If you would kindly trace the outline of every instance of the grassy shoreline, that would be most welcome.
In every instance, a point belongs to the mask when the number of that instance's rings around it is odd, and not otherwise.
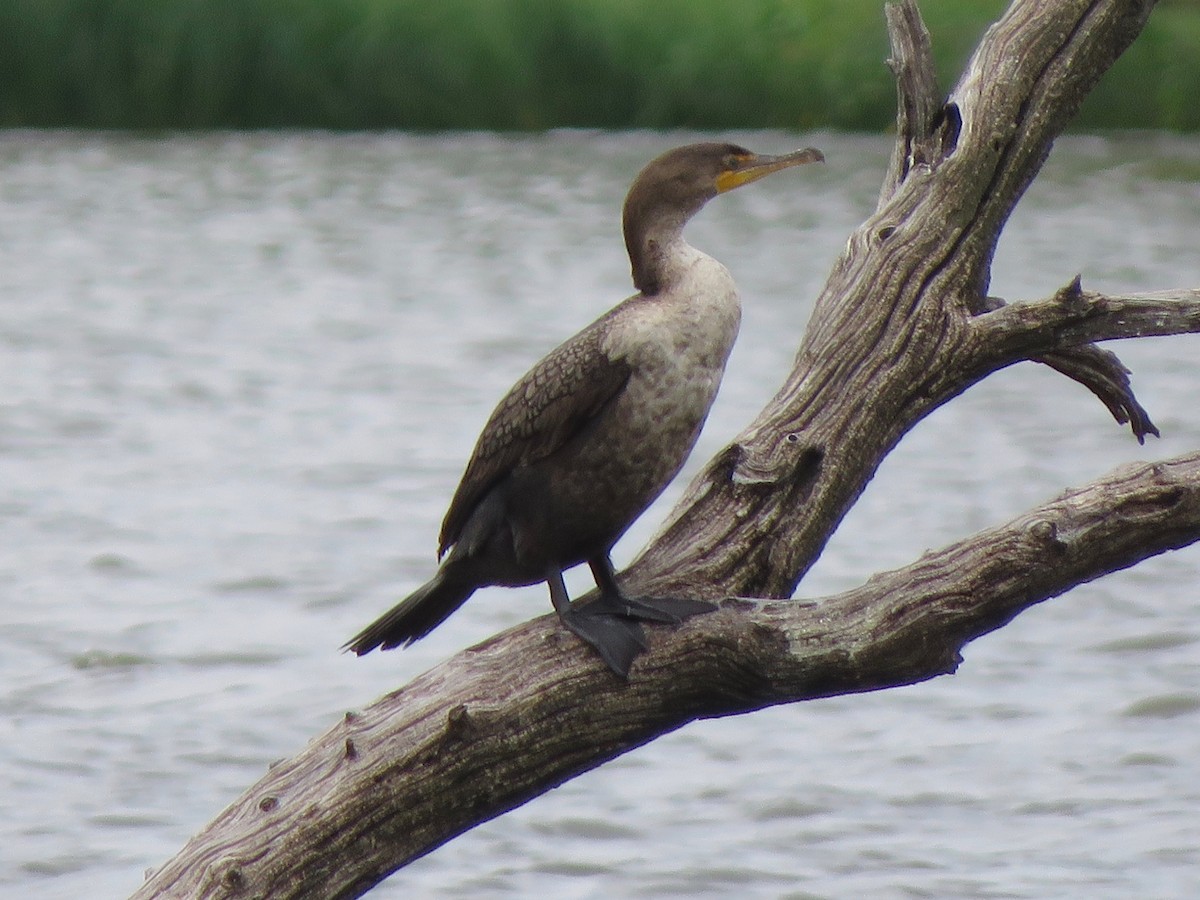
[[[0,0],[0,34],[7,49],[0,57],[0,127],[195,129],[319,128],[337,130],[538,130],[557,127],[728,129],[765,127],[881,130],[893,120],[894,100],[881,0],[565,0],[150,0]],[[1142,128],[1200,131],[1200,1],[1162,0],[1146,30],[1089,99],[1076,123],[1077,129]],[[946,88],[985,28],[1008,5],[1002,0],[926,0],[922,5]]]

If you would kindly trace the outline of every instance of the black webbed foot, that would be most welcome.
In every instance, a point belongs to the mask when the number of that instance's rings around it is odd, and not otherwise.
[[[715,611],[717,606],[701,600],[685,600],[681,598],[634,598],[620,594],[601,594],[598,598],[580,606],[571,606],[569,612],[558,614],[566,626],[594,647],[611,669],[623,678],[629,678],[629,668],[646,648],[646,640],[639,622],[656,622],[675,626],[688,617]]]
[[[715,611],[716,605],[702,601],[679,598],[630,598],[623,595],[603,594],[594,600],[579,606],[571,606],[564,616],[560,611],[560,617],[570,630],[595,648],[612,670],[625,679],[634,659],[647,648],[640,621],[677,625],[688,617]]]
[[[622,616],[608,614],[588,615],[584,609],[571,608],[559,613],[560,620],[573,633],[596,650],[606,664],[619,676],[627,679],[632,662],[646,649],[645,635],[641,627],[635,620]]]
[[[570,603],[560,571],[551,569],[547,576],[552,602],[563,624],[573,633],[596,650],[607,665],[622,678],[627,678],[632,663],[647,647],[640,621],[677,625],[689,617],[715,611],[718,606],[708,602],[683,598],[628,597],[620,589],[616,582],[610,561],[605,557],[591,562],[601,592],[600,596],[582,606]]]

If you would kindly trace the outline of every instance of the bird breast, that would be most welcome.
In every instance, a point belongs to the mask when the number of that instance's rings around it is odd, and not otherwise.
[[[627,386],[612,409],[605,437],[609,459],[625,459],[633,463],[633,471],[626,473],[632,493],[644,493],[647,505],[677,473],[693,447],[716,394],[740,324],[740,304],[732,277],[722,264],[686,245],[674,254],[676,264],[669,288],[651,297],[636,296],[615,310],[602,346],[610,358],[627,362],[631,371]]]

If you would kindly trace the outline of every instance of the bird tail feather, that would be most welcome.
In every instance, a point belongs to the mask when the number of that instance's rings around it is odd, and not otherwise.
[[[346,643],[342,648],[360,656],[376,648],[386,650],[411,643],[425,636],[458,609],[475,591],[476,585],[451,577],[444,566],[433,578]]]

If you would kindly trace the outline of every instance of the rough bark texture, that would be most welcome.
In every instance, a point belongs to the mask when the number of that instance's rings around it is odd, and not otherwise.
[[[812,603],[785,601],[891,448],[921,418],[992,372],[1026,359],[1042,362],[1088,386],[1139,439],[1155,431],[1116,356],[1091,345],[1103,339],[1200,331],[1200,290],[1114,296],[1084,290],[1077,279],[1051,298],[1012,306],[987,295],[990,263],[1001,228],[1058,134],[1095,82],[1140,30],[1154,3],[1135,0],[1018,0],[987,34],[948,100],[936,96],[927,33],[912,0],[887,10],[899,91],[898,135],[876,213],[854,233],[821,295],[789,379],[759,417],[697,477],[663,531],[623,577],[635,589],[723,600],[720,611],[674,630],[651,628],[651,647],[625,684],[547,615],[471,648],[345,720],[272,770],[152,876],[136,897],[351,897],[456,835],[579,774],[696,718],[742,713],[772,704],[906,684],[955,670],[963,644],[1082,582],[1200,539],[1200,452],[1163,463],[1126,469],[839,596]]]

